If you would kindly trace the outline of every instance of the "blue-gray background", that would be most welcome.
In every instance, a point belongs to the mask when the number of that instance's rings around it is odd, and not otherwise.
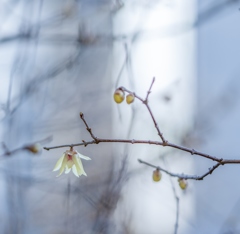
[[[58,1],[0,1],[0,97],[1,139],[11,150],[28,143],[43,139],[49,136],[54,136],[54,141],[42,144],[63,144],[67,142],[78,142],[89,137],[78,117],[79,110],[86,113],[93,129],[103,137],[111,137],[112,131],[111,120],[112,102],[109,98],[112,94],[112,43],[116,40],[122,41],[124,49],[125,38],[112,38],[112,18],[122,8],[122,1],[71,1],[76,3],[75,8],[67,1],[62,2]],[[91,156],[93,149],[105,157],[95,157],[91,164],[85,163],[86,171],[96,170],[96,173],[89,173],[88,180],[81,178],[77,181],[63,176],[58,181],[50,171],[63,150],[43,152],[41,156],[33,156],[25,151],[7,158],[4,146],[0,150],[1,158],[0,233],[114,233],[116,220],[111,218],[120,199],[119,192],[125,180],[111,169],[117,167],[112,158],[114,149],[104,145],[100,147],[84,148],[82,153]],[[198,15],[195,25],[197,32],[197,65],[196,110],[194,127],[184,141],[201,151],[219,157],[240,159],[239,151],[240,89],[239,67],[240,55],[240,1],[234,0],[216,1],[199,0],[197,8]],[[225,165],[203,180],[190,183],[189,192],[194,194],[194,215],[188,220],[190,233],[218,234],[240,233],[240,193],[239,185],[240,165]],[[197,157],[194,164],[196,174],[202,174],[213,165],[210,161]],[[121,233],[134,233],[134,229],[130,229],[127,222],[122,225]],[[148,7],[153,7],[157,1],[140,1]],[[91,30],[100,37],[92,39]],[[180,204],[180,217],[184,212],[184,207]],[[174,1],[163,1],[170,6]]]

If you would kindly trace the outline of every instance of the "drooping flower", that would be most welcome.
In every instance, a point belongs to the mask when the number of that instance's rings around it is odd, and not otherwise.
[[[85,172],[80,158],[87,160],[91,160],[92,159],[79,153],[78,151],[74,150],[71,147],[71,149],[66,151],[57,162],[53,170],[54,171],[60,170],[59,175],[58,173],[57,177],[61,175],[65,169],[65,174],[67,174],[72,170],[75,176],[79,177],[79,176],[83,175],[87,176],[86,172]]]

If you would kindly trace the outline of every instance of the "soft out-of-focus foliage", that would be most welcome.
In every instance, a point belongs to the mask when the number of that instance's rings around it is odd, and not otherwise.
[[[124,147],[122,151],[111,145],[93,145],[89,147],[82,147],[80,152],[91,157],[92,161],[83,164],[89,176],[77,178],[70,174],[57,179],[52,171],[57,159],[64,153],[63,149],[43,151],[41,155],[31,153],[36,150],[29,146],[50,136],[54,139],[43,141],[43,145],[56,145],[68,143],[75,143],[91,139],[79,117],[79,111],[85,113],[90,124],[97,136],[109,138],[113,136],[121,135],[121,131],[114,132],[119,126],[112,125],[114,115],[118,115],[118,122],[124,123],[123,109],[112,108],[112,88],[121,85],[122,77],[127,74],[131,88],[139,88],[132,78],[143,65],[136,67],[135,61],[140,57],[147,61],[152,60],[147,51],[143,54],[132,56],[134,49],[144,46],[144,42],[158,38],[176,38],[189,32],[195,27],[199,27],[198,42],[198,100],[195,107],[197,114],[194,129],[184,127],[177,130],[172,122],[175,118],[167,108],[177,103],[182,83],[180,76],[171,83],[158,79],[165,85],[161,92],[153,93],[153,98],[158,99],[162,109],[156,109],[155,114],[161,112],[160,119],[167,135],[174,131],[174,137],[189,147],[199,147],[202,151],[224,157],[237,158],[239,109],[238,95],[239,91],[238,67],[239,35],[238,25],[240,1],[225,0],[221,1],[199,1],[199,18],[188,24],[174,24],[171,28],[156,29],[154,24],[150,30],[144,24],[148,19],[146,11],[161,4],[166,9],[175,9],[182,1],[131,1],[130,5],[136,10],[130,13],[139,15],[134,32],[113,34],[114,32],[123,30],[115,25],[115,20],[124,9],[126,3],[122,1],[86,1],[42,1],[11,0],[0,2],[0,130],[2,146],[0,150],[1,157],[0,175],[1,233],[136,233],[135,227],[142,227],[132,216],[137,213],[140,223],[145,211],[149,217],[149,231],[157,222],[161,225],[170,222],[169,233],[176,229],[173,225],[179,225],[178,233],[187,233],[181,227],[189,227],[189,233],[239,233],[239,189],[232,183],[239,174],[238,166],[223,167],[214,175],[201,182],[190,183],[185,191],[179,191],[178,181],[173,181],[164,175],[157,187],[152,184],[145,191],[141,186],[151,180],[151,170],[140,167],[135,168],[135,164],[128,165],[128,156],[138,147],[143,156],[150,152],[149,148],[140,146]],[[180,165],[183,157],[175,152],[164,152],[154,161],[171,168],[171,160]],[[142,128],[141,123],[134,122],[134,117],[143,116],[143,122],[147,122],[140,106],[135,104],[126,130],[129,134],[133,128]],[[196,217],[185,219],[190,200],[189,196],[194,197]],[[166,200],[159,199],[157,203],[147,203],[147,198],[160,197],[166,190],[173,196]],[[208,164],[200,159],[196,159],[196,173],[201,174]],[[163,221],[154,216],[157,210],[162,210],[167,219]],[[141,193],[129,193],[133,184],[141,188]],[[179,49],[173,49],[176,56],[189,46],[190,42]],[[113,53],[113,46],[119,46],[123,52],[117,56]],[[124,60],[124,64],[116,69],[112,62]],[[182,111],[176,118],[181,121],[187,115]],[[159,67],[166,65],[170,57],[166,56]],[[130,210],[133,206],[129,201],[136,201],[135,213]],[[153,74],[146,71],[147,79],[151,79]],[[186,13],[194,18],[195,12]],[[147,204],[148,210],[141,210]],[[129,161],[137,162],[135,157]],[[123,186],[130,180],[127,188]],[[181,180],[180,186],[186,188]],[[117,210],[121,215],[113,214]]]
[[[111,110],[111,83],[110,78],[111,42],[107,40],[103,41],[93,38],[92,34],[105,34],[107,39],[111,34],[110,10],[103,7],[110,7],[109,2],[100,2],[54,1],[43,1],[6,1],[1,3],[0,48],[1,86],[1,139],[6,145],[10,151],[23,145],[38,141],[49,136],[54,137],[52,142],[47,141],[42,144],[73,143],[89,138],[79,118],[80,110],[88,114],[91,125],[98,133],[104,136],[111,136],[111,116],[107,115]],[[112,168],[111,147],[101,146],[101,148],[81,148],[81,152],[94,158],[90,164],[83,163],[86,171],[94,171],[86,178],[75,179],[73,174],[56,179],[52,169],[63,150],[57,150],[49,152],[43,151],[41,156],[31,156],[25,151],[21,151],[2,160],[1,173],[1,213],[2,221],[0,227],[1,233],[85,233],[98,232],[101,226],[105,226],[106,221],[100,219],[99,212],[106,209],[101,197],[105,198],[105,194],[111,184],[110,176]],[[95,150],[98,155],[92,155]]]

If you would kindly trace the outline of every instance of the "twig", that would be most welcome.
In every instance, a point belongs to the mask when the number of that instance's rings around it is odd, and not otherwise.
[[[167,171],[167,170],[143,161],[139,159],[139,162],[154,168],[158,168],[171,176],[185,179],[202,180],[208,175],[210,174],[221,165],[230,164],[240,164],[240,160],[236,159],[227,159],[217,158],[197,151],[192,149],[187,149],[189,148],[179,146],[174,144],[168,143],[165,145],[161,142],[155,141],[139,140],[115,139],[106,139],[95,137],[92,132],[90,128],[86,125],[89,132],[94,140],[92,141],[87,141],[89,142],[83,141],[82,143],[70,144],[61,145],[50,147],[44,147],[45,150],[49,150],[59,148],[70,147],[81,146],[85,146],[93,144],[106,143],[119,143],[140,144],[145,144],[166,146],[179,149],[180,150],[188,152],[192,154],[193,154],[207,158],[217,162],[219,162],[212,167],[208,169],[210,170],[201,176],[190,175],[180,174],[175,174]],[[86,121],[83,123],[87,124]],[[82,115],[82,119],[84,119],[83,117]]]
[[[44,147],[45,150],[49,150],[59,148],[71,147],[80,146],[86,146],[94,144],[105,143],[119,143],[138,144],[139,144],[160,145],[165,147],[169,147],[179,149],[179,150],[191,153],[192,155],[196,155],[213,160],[214,161],[218,162],[223,165],[226,164],[240,164],[240,160],[236,159],[227,159],[219,158],[197,151],[196,150],[185,147],[179,146],[168,142],[166,146],[161,142],[157,141],[145,140],[139,140],[131,139],[133,140],[123,139],[114,139],[100,138],[93,136],[96,138],[92,141],[83,141],[82,143],[70,144],[59,145],[50,147]]]
[[[151,84],[149,89],[147,93],[147,95],[145,99],[145,102],[149,101],[148,100],[149,95],[151,92],[152,87],[155,81],[155,77],[154,77]]]
[[[4,150],[4,152],[0,157],[7,156],[11,156],[16,153],[20,151],[30,150],[28,149],[36,144],[41,144],[52,141],[52,136],[50,136],[48,137],[43,139],[35,142],[26,144],[20,147],[13,150],[10,150],[4,142],[1,143]],[[34,152],[37,153],[39,152]]]
[[[150,92],[151,94],[151,89],[156,78],[153,78],[152,82],[148,91],[145,99],[142,98],[135,93],[128,90],[124,87],[119,87],[119,89],[132,94],[145,105],[149,113],[157,131],[162,141],[163,142],[157,141],[146,140],[124,139],[115,139],[99,138],[94,135],[91,129],[87,123],[82,112],[80,113],[80,117],[84,123],[88,132],[91,136],[93,140],[87,142],[82,139],[82,143],[70,144],[61,145],[49,147],[44,147],[45,150],[49,150],[59,148],[69,147],[82,146],[87,146],[92,144],[107,143],[117,143],[138,144],[142,144],[157,145],[165,147],[169,147],[173,148],[190,153],[191,155],[195,155],[203,157],[213,161],[218,162],[211,168],[209,168],[208,172],[207,172],[201,176],[178,174],[172,173],[164,169],[159,167],[143,161],[139,159],[139,162],[154,168],[158,168],[166,173],[171,176],[185,179],[202,180],[216,169],[221,165],[230,164],[240,164],[240,159],[228,159],[218,158],[202,152],[182,146],[171,143],[166,140],[160,130],[158,126],[154,116],[148,103],[148,99]]]
[[[160,171],[164,172],[172,177],[176,177],[182,179],[200,180],[203,180],[207,175],[212,174],[213,171],[221,165],[225,165],[221,163],[219,163],[215,164],[213,167],[209,168],[208,172],[205,173],[201,176],[193,175],[179,174],[170,172],[167,170],[159,166],[156,166],[150,163],[144,161],[140,159],[138,159],[139,163],[141,163],[153,168],[159,169]],[[229,163],[224,163],[227,164]]]
[[[4,156],[10,156],[20,151],[25,150],[25,146],[22,147],[18,148],[17,148],[11,151],[9,150],[6,151],[5,149],[5,151],[1,156],[0,154],[0,158]]]
[[[84,115],[81,111],[80,113],[80,117],[84,123],[86,127],[86,129],[90,134],[91,136],[94,140],[97,145],[98,143],[99,142],[97,137],[93,135],[95,134],[92,133],[91,127],[90,129],[85,119],[84,120]]]
[[[148,104],[148,97],[151,92],[151,89],[153,84],[155,80],[155,78],[153,78],[152,82],[148,91],[147,90],[147,95],[145,99],[145,100],[140,97],[135,93],[128,90],[124,87],[120,87],[118,88],[128,93],[132,94],[145,105],[148,110],[149,113],[151,117],[153,122],[154,122],[155,127],[162,141],[164,146],[168,143],[163,136],[163,135],[160,130],[153,114],[149,105]]]
[[[179,212],[180,208],[179,207],[180,199],[177,194],[173,181],[171,176],[169,177],[170,181],[174,196],[176,203],[176,218],[174,228],[174,234],[177,234],[178,233],[179,221]],[[163,163],[164,163],[167,168],[168,166],[168,165],[165,159],[163,157]]]

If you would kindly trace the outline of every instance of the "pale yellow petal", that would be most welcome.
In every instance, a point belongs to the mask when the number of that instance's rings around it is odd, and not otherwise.
[[[71,168],[68,168],[66,164],[65,170],[65,174],[68,174],[71,170]]]
[[[72,159],[74,163],[74,165],[76,168],[78,175],[79,175],[83,174],[80,172],[82,171],[80,165],[79,167],[79,163],[77,159],[79,157],[76,155],[75,154],[72,158]]]
[[[64,153],[57,162],[53,170],[54,171],[56,171],[60,169],[63,161],[63,159],[65,155],[65,153]]]
[[[83,169],[81,163],[80,165],[77,159],[79,159],[77,155],[73,155],[73,157],[72,158],[77,171],[78,175],[82,175],[82,173]]]
[[[91,160],[92,159],[87,156],[83,155],[78,152],[78,156],[83,159],[87,160]]]
[[[67,160],[67,156],[65,155],[63,159],[62,163],[59,174],[56,176],[58,177],[62,174],[66,166]]]
[[[74,164],[73,160],[68,160],[67,162],[67,166],[68,168],[72,168],[73,164]]]
[[[79,175],[83,175],[87,176],[86,172],[85,172],[80,158],[78,157],[76,157],[77,161],[77,164],[80,170],[80,171]]]
[[[78,170],[77,172],[76,165],[73,165],[72,168],[72,170],[75,176],[78,177],[79,177]]]

